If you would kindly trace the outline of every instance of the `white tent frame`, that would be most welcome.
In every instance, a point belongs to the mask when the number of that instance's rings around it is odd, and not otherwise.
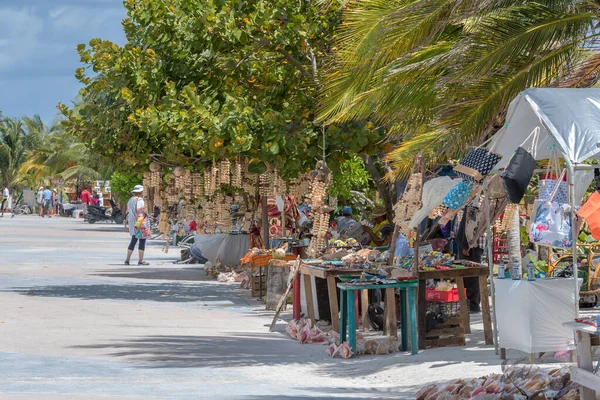
[[[540,143],[552,143],[566,161],[569,202],[572,208],[576,203],[575,192],[575,171],[599,169],[598,165],[581,164],[585,159],[598,157],[600,153],[600,89],[528,89],[521,93],[511,102],[504,127],[494,135],[488,149],[505,148],[500,153],[504,156],[498,165],[502,167],[508,163],[514,152],[533,130],[532,122],[541,128],[540,137],[546,136]],[[493,265],[493,255],[492,230],[490,218],[490,206],[488,192],[488,179],[484,179],[484,202],[488,239],[487,243],[488,262],[492,300],[494,339],[496,354],[498,354],[498,342]],[[575,315],[579,316],[579,294],[577,248],[578,233],[575,229],[575,213],[571,212],[572,247],[575,305]],[[536,155],[538,160],[547,158],[551,147],[543,148],[538,144]],[[520,121],[512,121],[517,113],[523,116],[522,120],[526,122],[523,127],[515,126]],[[579,113],[584,114],[583,128],[579,122]],[[577,99],[571,104],[565,104],[565,101],[572,98]],[[576,147],[583,142],[582,150]],[[559,130],[557,126],[561,127],[563,131]],[[548,96],[550,101],[545,101]]]

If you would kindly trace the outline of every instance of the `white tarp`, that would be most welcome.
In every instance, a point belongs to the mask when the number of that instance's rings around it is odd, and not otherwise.
[[[216,234],[212,235],[200,234],[196,234],[194,238],[195,245],[209,261],[215,264],[218,260],[225,265],[232,266],[236,266],[240,264],[240,260],[249,250],[249,234],[237,234],[233,235],[227,234]]]
[[[555,278],[539,280],[532,282],[526,280],[494,279],[496,308],[501,311],[496,314],[500,348],[513,349],[529,353],[569,350],[574,348],[572,329],[561,325],[567,321],[573,321],[575,317],[575,295],[573,290],[574,278]]]
[[[597,158],[600,154],[600,89],[530,88],[520,93],[510,104],[505,125],[500,131],[495,134],[488,148],[492,148],[504,157],[497,166],[501,168],[506,165],[519,145],[528,137],[535,127],[539,126],[541,130],[538,144],[536,148],[536,159],[540,160],[550,158],[552,154],[552,145],[555,145],[560,155],[572,163],[580,163],[590,158]],[[529,148],[529,141],[525,147]]]

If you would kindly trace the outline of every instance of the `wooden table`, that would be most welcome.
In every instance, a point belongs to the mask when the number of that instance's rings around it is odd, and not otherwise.
[[[413,355],[418,353],[416,296],[416,292],[418,285],[418,281],[405,281],[396,283],[380,284],[368,283],[354,284],[338,283],[337,286],[341,291],[341,325],[340,342],[343,343],[348,335],[348,341],[353,353],[353,357],[356,356],[356,328],[355,321],[353,317],[355,312],[355,292],[359,290],[365,291],[376,289],[385,289],[394,293],[395,289],[400,289],[400,298],[399,303],[401,319],[401,339],[403,352],[408,350],[408,339],[410,335],[410,348]],[[394,302],[388,302],[387,307],[390,310],[390,314],[395,314]],[[410,334],[409,333],[409,324],[410,326]]]
[[[465,333],[471,333],[470,328],[470,320],[465,292],[464,281],[464,277],[478,277],[480,290],[482,318],[483,320],[485,343],[488,345],[494,345],[489,300],[489,294],[487,284],[487,278],[490,270],[486,267],[479,267],[459,268],[447,270],[419,271],[418,313],[419,317],[418,325],[419,335],[419,349],[426,349],[426,323],[425,316],[427,307],[426,302],[426,280],[431,279],[455,279],[458,289],[460,309],[460,318]]]
[[[586,324],[575,322],[568,322],[563,324],[573,329],[575,334],[577,361],[577,366],[571,366],[571,380],[581,386],[580,398],[584,400],[596,400],[596,392],[600,392],[600,376],[593,374],[592,343],[592,339],[597,339],[597,328]]]
[[[336,283],[335,277],[342,275],[347,275],[360,276],[363,271],[359,269],[341,268],[327,268],[303,263],[300,268],[300,274],[304,280],[304,285],[308,315],[314,325],[316,323],[314,309],[314,301],[312,293],[312,289],[311,276],[327,280],[328,293],[332,323],[332,327],[334,331],[339,332],[340,330],[339,307],[337,298]]]

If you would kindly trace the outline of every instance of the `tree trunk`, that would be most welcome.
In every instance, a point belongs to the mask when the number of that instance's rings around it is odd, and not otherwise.
[[[397,199],[395,187],[395,184],[390,183],[384,178],[385,172],[380,171],[372,158],[364,154],[363,159],[367,170],[375,184],[377,189],[380,194],[386,208],[388,220],[393,221],[393,207]]]

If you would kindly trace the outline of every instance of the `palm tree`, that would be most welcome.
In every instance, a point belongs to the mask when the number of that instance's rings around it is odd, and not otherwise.
[[[489,2],[470,0],[359,0],[348,2],[338,37],[338,51],[321,94],[320,119],[326,123],[356,119],[373,118],[386,125],[401,144],[387,156],[393,164],[396,176],[408,172],[414,155],[421,150],[430,162],[444,161],[463,154],[468,144],[479,142],[502,125],[505,111],[511,100],[521,91],[532,86],[582,86],[596,82],[600,65],[600,56],[596,55],[598,30],[595,24],[600,14],[597,4],[574,0],[504,0]]]
[[[22,122],[17,119],[5,118],[0,121],[0,172],[3,182],[12,184],[17,176],[20,165],[25,161],[28,149],[28,145],[27,134],[24,129]]]
[[[75,139],[65,131],[55,125],[50,128],[37,146],[29,151],[27,161],[23,162],[19,170],[19,183],[33,185],[43,181],[50,181],[57,185],[70,180],[84,181],[110,177],[114,170],[111,166],[103,165],[89,152],[85,145]]]

